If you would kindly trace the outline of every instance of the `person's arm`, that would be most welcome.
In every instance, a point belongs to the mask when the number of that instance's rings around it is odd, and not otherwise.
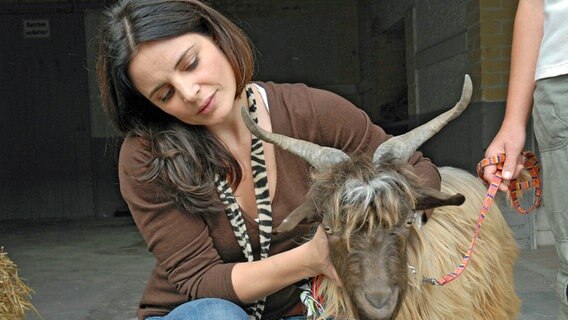
[[[329,97],[323,99],[324,103],[316,110],[319,125],[323,128],[319,130],[325,144],[343,150],[349,154],[354,154],[361,153],[372,154],[380,144],[393,137],[388,134],[380,127],[372,122],[366,113],[346,100],[336,95],[315,92],[318,94]],[[426,186],[439,190],[441,186],[441,177],[435,165],[419,151],[415,151],[408,161],[414,168],[415,173],[423,178]]]
[[[135,180],[146,170],[145,166],[150,156],[141,138],[127,138],[122,148],[119,163],[119,171],[121,190],[124,198],[127,202],[138,228],[158,262],[167,273],[169,282],[182,294],[191,300],[206,297],[215,297],[233,301],[242,305],[248,304],[308,277],[323,274],[333,279],[338,279],[335,271],[329,262],[327,240],[324,233],[319,229],[313,239],[294,249],[271,256],[261,261],[247,262],[226,262],[221,259],[219,251],[228,249],[215,247],[208,227],[201,216],[181,210],[163,188],[156,182],[145,183]],[[241,255],[239,247],[235,255]]]
[[[277,105],[282,106],[271,111],[271,116],[280,119],[277,123],[285,122],[291,124],[291,128],[273,124],[274,132],[291,136],[295,138],[315,143],[322,146],[331,147],[342,150],[351,155],[360,154],[372,154],[380,144],[392,137],[381,128],[373,123],[365,112],[344,98],[332,92],[308,87],[302,84],[293,84],[277,85],[266,83],[264,84],[269,96],[269,101],[277,101]],[[427,158],[423,157],[422,152],[416,151],[408,161],[415,169],[415,173],[424,178],[425,185],[439,190],[441,185],[440,175],[435,165]]]
[[[363,153],[368,154],[373,154],[379,145],[392,137],[385,132],[381,127],[372,123],[370,119],[366,113],[346,100],[336,95],[315,90],[314,94],[324,96],[323,102],[316,110],[318,123],[321,127],[319,131],[323,138],[324,144],[346,151],[346,153],[351,154]],[[409,159],[408,163],[413,166],[413,170],[422,180],[425,186],[438,190],[441,190],[441,176],[436,166],[419,151],[415,151]],[[428,219],[432,214],[434,209],[429,209],[424,212]]]
[[[269,257],[265,259],[246,263],[239,263],[235,265],[232,271],[232,282],[236,293],[242,302],[247,303],[251,303],[278,290],[298,281],[321,274],[341,284],[336,272],[330,262],[328,255],[328,245],[327,238],[321,226],[320,226],[312,239],[306,243],[296,248]]]
[[[150,148],[146,140],[138,137],[127,137],[122,145],[119,160],[119,176],[121,193],[129,208],[135,222],[150,251],[155,257],[160,267],[167,275],[169,283],[181,294],[189,300],[205,297],[216,297],[237,302],[238,298],[231,286],[230,275],[235,263],[224,263],[214,245],[210,230],[204,219],[199,215],[180,209],[174,200],[172,195],[157,181],[142,182],[137,179],[147,173],[147,166],[151,159]]]
[[[524,146],[526,138],[526,128],[532,107],[532,95],[535,88],[535,82],[534,78],[541,40],[543,32],[544,16],[543,0],[520,0],[518,6],[515,18],[513,36],[511,59],[511,66],[505,116],[499,131],[485,152],[485,156],[489,157],[501,153],[507,155],[503,170],[503,176],[506,181],[517,176],[522,167],[519,156]],[[483,175],[484,180],[491,182],[496,170],[495,166],[485,168]],[[508,188],[503,183],[499,188],[504,191]]]

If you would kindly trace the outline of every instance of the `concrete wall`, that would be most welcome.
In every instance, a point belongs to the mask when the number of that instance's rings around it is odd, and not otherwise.
[[[262,0],[233,1],[229,0],[215,0],[210,2],[217,8],[235,21],[251,39],[257,52],[257,66],[255,79],[279,82],[301,82],[312,86],[331,90],[344,96],[357,104],[360,102],[358,88],[360,79],[359,68],[359,46],[357,7],[357,0],[330,1],[326,0]]]
[[[49,219],[111,216],[123,207],[116,176],[116,144],[109,144],[108,137],[115,137],[110,132],[100,109],[94,74],[94,19],[85,13],[90,6],[101,5],[100,1],[95,2],[81,1],[81,7],[74,1],[49,2],[45,1],[29,1],[25,3],[14,1],[12,5],[0,4],[0,26],[3,30],[0,36],[0,87],[4,97],[0,101],[0,140],[5,150],[0,162],[0,177],[4,183],[0,186],[0,220],[11,219]],[[24,35],[24,21],[43,22],[47,33],[42,36]]]
[[[91,145],[93,157],[93,194],[95,206],[94,207],[95,215],[99,217],[107,217],[121,214],[127,210],[127,206],[122,199],[119,188],[118,181],[118,173],[117,163],[120,144],[122,140],[117,130],[111,127],[103,111],[97,84],[95,63],[97,50],[96,33],[99,23],[101,15],[101,10],[97,9],[86,9],[84,16],[85,32],[87,59],[87,75],[89,90],[90,120],[91,128]]]
[[[85,217],[93,215],[92,164],[91,160],[89,110],[87,79],[84,71],[85,53],[83,32],[69,32],[69,30],[83,30],[83,16],[77,12],[45,8],[40,12],[14,12],[10,14],[0,14],[0,27],[2,31],[0,39],[0,88],[2,95],[0,102],[0,144],[4,148],[0,161],[0,219],[25,219]],[[26,22],[28,27],[29,33],[24,33]]]

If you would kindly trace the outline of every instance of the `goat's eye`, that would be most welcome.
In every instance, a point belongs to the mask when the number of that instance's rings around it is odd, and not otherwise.
[[[324,230],[326,234],[332,234],[332,230],[331,227],[324,225],[323,228],[324,226]]]
[[[405,226],[408,227],[412,226],[412,225],[414,222],[414,218],[412,217],[413,218],[408,218],[406,221]]]

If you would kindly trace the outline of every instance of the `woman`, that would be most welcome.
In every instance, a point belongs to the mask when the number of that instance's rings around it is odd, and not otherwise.
[[[349,153],[371,152],[388,137],[382,129],[373,125],[364,113],[336,94],[296,84],[252,83],[253,57],[249,41],[235,25],[211,8],[196,0],[122,0],[108,10],[102,25],[98,68],[100,85],[105,109],[111,121],[126,137],[120,150],[119,171],[121,192],[141,233],[157,261],[138,308],[138,319],[248,319],[247,312],[254,319],[305,319],[298,286],[306,279],[322,273],[340,283],[328,257],[327,237],[319,228],[311,240],[304,239],[312,225],[302,224],[292,232],[271,235],[271,226],[278,226],[286,216],[303,201],[309,185],[309,167],[303,160],[253,138],[241,120],[240,109],[246,105],[263,129],[343,150]],[[439,176],[435,167],[417,152],[411,160],[419,173],[427,177],[430,185],[439,188]]]

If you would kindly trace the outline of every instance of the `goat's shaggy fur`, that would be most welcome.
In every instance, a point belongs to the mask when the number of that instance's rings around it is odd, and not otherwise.
[[[407,243],[408,265],[416,268],[415,274],[401,265],[402,272],[407,272],[408,286],[396,319],[414,320],[425,319],[515,319],[518,314],[520,302],[515,292],[513,277],[513,268],[518,252],[515,240],[496,204],[492,205],[482,226],[470,263],[460,277],[442,287],[422,283],[424,277],[440,277],[454,270],[461,261],[469,245],[475,229],[485,194],[487,189],[477,178],[462,170],[443,166],[440,170],[442,178],[442,191],[449,194],[462,193],[467,200],[460,206],[448,206],[435,209],[431,217],[425,225],[419,228],[416,223],[411,229],[411,234]],[[334,315],[336,320],[356,319],[357,314],[349,296],[345,289],[336,287],[333,282],[323,278],[320,291],[326,300],[326,315]],[[356,185],[351,185],[351,189],[358,193]]]

